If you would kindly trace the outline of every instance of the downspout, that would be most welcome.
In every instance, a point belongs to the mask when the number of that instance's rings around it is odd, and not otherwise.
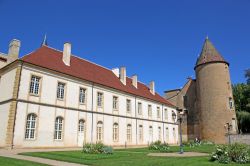
[[[23,65],[23,61],[21,61],[21,67],[20,71],[19,76],[20,77],[18,82],[18,86],[16,99],[14,99],[14,102],[16,100],[16,108],[14,109],[16,109],[14,117],[14,118],[13,133],[11,134],[13,134],[11,144],[11,149],[15,148],[14,147],[14,141],[15,127],[16,121],[17,109],[18,103],[19,91],[20,87],[21,77]]]
[[[91,143],[93,143],[93,110],[94,112],[93,107],[93,100],[94,96],[93,95],[93,91],[94,83],[92,83],[92,96],[91,107],[92,115],[91,128]]]
[[[163,105],[162,103],[162,116],[163,130],[163,141],[165,144],[165,131],[164,133],[165,129],[164,124],[164,119],[163,114],[164,116],[163,111],[164,113]]]
[[[136,95],[135,97],[135,110],[136,124],[136,146],[138,143],[138,139],[137,132],[138,128],[137,123],[137,116],[136,103]]]

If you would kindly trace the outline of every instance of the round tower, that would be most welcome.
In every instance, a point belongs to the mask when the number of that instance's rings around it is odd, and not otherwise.
[[[200,126],[200,135],[201,139],[205,140],[209,140],[218,143],[227,143],[227,125],[231,126],[230,134],[235,134],[237,131],[237,127],[235,109],[233,102],[233,97],[230,77],[229,70],[229,63],[226,61],[224,59],[215,48],[208,38],[206,38],[200,55],[195,65],[196,81],[197,104],[200,120],[199,122]]]

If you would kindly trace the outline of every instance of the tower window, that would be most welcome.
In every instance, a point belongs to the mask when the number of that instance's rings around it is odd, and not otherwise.
[[[229,108],[232,109],[233,109],[233,100],[230,96],[229,101]]]

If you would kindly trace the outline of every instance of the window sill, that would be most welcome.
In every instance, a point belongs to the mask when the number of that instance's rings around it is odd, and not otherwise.
[[[79,105],[83,105],[86,106],[86,102],[84,103],[79,102]]]
[[[30,96],[39,97],[41,96],[38,94],[29,93]]]
[[[63,99],[59,98],[57,98],[57,100],[62,101],[64,101],[64,97]]]

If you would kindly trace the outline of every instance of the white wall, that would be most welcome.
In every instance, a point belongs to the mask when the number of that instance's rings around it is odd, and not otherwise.
[[[92,128],[92,84],[87,82],[74,80],[57,75],[29,68],[24,66],[22,71],[22,75],[19,94],[19,98],[28,102],[19,102],[18,107],[16,124],[14,145],[17,147],[49,147],[62,146],[66,147],[77,146],[78,134],[78,123],[79,119],[84,119],[86,132],[85,137],[85,142],[91,142],[91,138],[93,137],[93,142],[96,142],[96,127],[98,121],[102,121],[104,125],[104,143],[110,145],[124,145],[127,137],[126,131],[128,123],[132,125],[132,142],[126,144],[131,145],[147,145],[149,142],[148,134],[150,125],[153,125],[153,139],[154,141],[158,140],[158,127],[161,126],[161,141],[169,140],[169,143],[176,143],[178,138],[178,126],[172,124],[172,117],[171,119],[172,110],[176,112],[175,109],[159,103],[114,90],[96,85],[94,85],[93,92],[93,135],[91,134]],[[38,116],[36,139],[31,141],[24,140],[26,117],[29,113],[34,113]],[[54,133],[54,127],[55,117],[61,115],[64,119],[64,133],[62,141],[56,141],[53,139]],[[29,95],[29,89],[30,79],[32,74],[36,75],[41,77],[41,90],[39,96],[35,96]],[[60,101],[56,99],[56,93],[58,80],[66,84],[65,97],[64,101]],[[87,89],[87,100],[86,105],[80,105],[78,101],[79,99],[79,87],[83,87]],[[113,125],[115,122],[119,124],[119,140],[116,142],[113,141]],[[104,104],[103,108],[97,108],[97,92],[102,92],[104,96]],[[117,96],[119,101],[119,107],[118,111],[113,111],[112,106],[113,95]],[[143,125],[143,142],[139,142],[138,133],[138,129],[139,125]],[[143,116],[137,116],[137,106],[138,102],[142,103]],[[126,109],[126,100],[131,99],[131,114],[127,114]],[[148,104],[152,104],[152,119],[148,121]],[[165,122],[164,116],[162,116],[162,112],[166,107],[168,111],[168,118]],[[161,113],[161,118],[157,120],[157,107],[160,107]],[[166,138],[165,129],[167,126],[169,129],[169,139]],[[174,126],[177,132],[175,141],[172,132]]]

